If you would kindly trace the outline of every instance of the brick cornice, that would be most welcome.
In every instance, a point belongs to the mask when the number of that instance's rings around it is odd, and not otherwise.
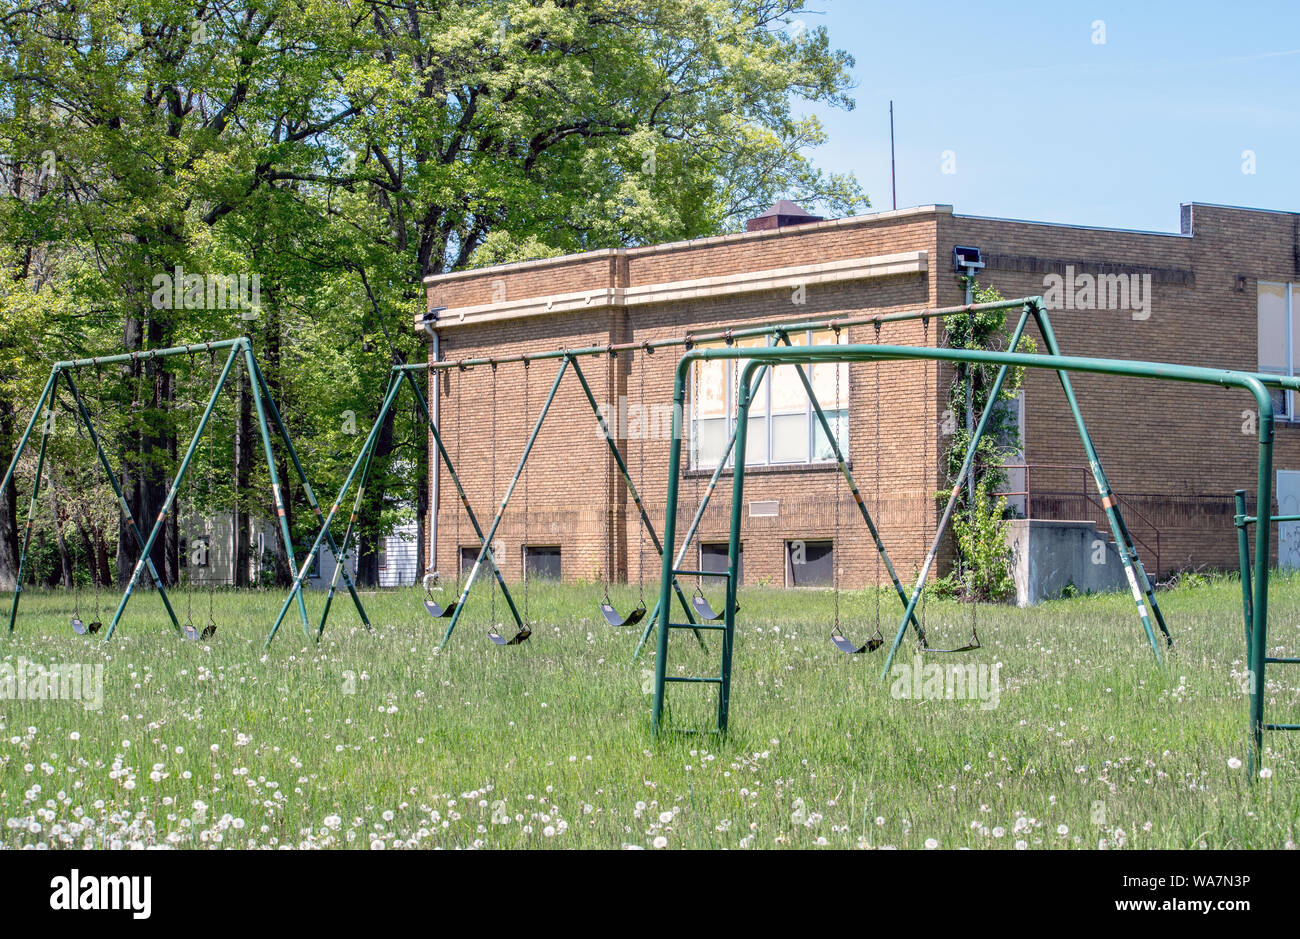
[[[782,289],[920,273],[928,271],[928,252],[922,250],[894,254],[855,258],[755,271],[743,271],[710,277],[626,287],[601,287],[578,292],[505,300],[493,303],[442,310],[432,328],[441,329],[565,313],[732,296]],[[417,329],[426,323],[421,314],[415,320]]]

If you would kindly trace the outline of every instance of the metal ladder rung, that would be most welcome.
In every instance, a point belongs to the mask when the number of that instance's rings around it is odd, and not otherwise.
[[[1264,724],[1263,729],[1267,731],[1295,731],[1300,730],[1300,724]]]
[[[1266,657],[1265,662],[1269,664],[1300,664],[1300,657]]]
[[[681,677],[665,676],[664,681],[676,683],[705,683],[722,684],[722,677]]]
[[[702,622],[697,624],[679,623],[668,623],[669,628],[674,629],[710,630],[717,631],[725,631],[726,627],[725,624],[711,624]]]
[[[730,573],[726,571],[675,570],[672,573],[676,576],[712,577],[730,579]]]

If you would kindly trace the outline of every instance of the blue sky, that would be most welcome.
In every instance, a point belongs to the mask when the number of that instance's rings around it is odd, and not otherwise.
[[[802,104],[821,118],[831,139],[812,156],[823,169],[855,173],[876,209],[890,209],[888,101],[895,100],[899,206],[950,203],[960,213],[1161,231],[1178,231],[1180,202],[1195,201],[1300,211],[1300,2],[1064,2],[914,3],[811,0],[802,20],[829,28],[831,43],[855,56],[856,109],[850,112]],[[1255,154],[1255,173],[1243,173],[1243,150]],[[1105,44],[1093,42],[1096,20],[1104,21]],[[944,151],[950,151],[952,173],[943,173]]]

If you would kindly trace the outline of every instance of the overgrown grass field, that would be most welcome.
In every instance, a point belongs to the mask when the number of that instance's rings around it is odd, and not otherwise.
[[[1248,782],[1244,645],[1238,581],[1225,579],[1166,591],[1160,597],[1177,644],[1165,672],[1155,667],[1128,597],[1114,595],[1055,601],[1030,610],[980,607],[981,649],[960,657],[962,663],[1000,667],[995,697],[918,700],[877,679],[885,653],[847,657],[830,645],[831,594],[752,588],[741,593],[729,735],[649,734],[653,643],[642,661],[631,661],[638,633],[607,627],[598,614],[599,587],[532,586],[529,599],[536,634],[521,647],[499,648],[487,642],[490,602],[480,591],[446,649],[435,651],[445,623],[426,616],[418,589],[365,594],[375,631],[367,633],[344,596],[319,647],[305,640],[300,620],[290,618],[268,653],[261,643],[283,596],[276,592],[215,595],[218,634],[210,642],[183,643],[171,632],[156,596],[138,594],[111,644],[73,635],[71,596],[27,591],[15,634],[0,638],[0,661],[104,665],[103,707],[89,711],[82,702],[0,699],[0,843],[9,847],[536,847],[1263,848],[1294,847],[1300,832],[1300,735],[1268,734],[1263,779]],[[1271,594],[1271,649],[1300,653],[1300,578],[1278,575]],[[714,690],[710,685],[669,687],[670,723],[675,729],[712,727]],[[1269,673],[1268,719],[1300,721],[1300,669],[1275,665]],[[718,636],[703,654],[689,633],[674,632],[669,665],[678,675],[717,672]],[[969,636],[969,607],[931,600],[926,615],[932,645]],[[874,628],[874,597],[859,591],[840,599],[849,635],[864,641]],[[886,634],[897,616],[897,598],[882,603]],[[194,596],[195,621],[206,622],[206,596]],[[629,608],[637,591],[623,587],[616,597]],[[95,602],[82,591],[82,613]]]

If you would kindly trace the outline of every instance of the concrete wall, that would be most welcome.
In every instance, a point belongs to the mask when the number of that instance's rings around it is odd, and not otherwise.
[[[1069,584],[1082,593],[1098,593],[1129,589],[1116,546],[1090,521],[1060,521],[1028,519],[1010,521],[1008,538],[1013,554],[1012,572],[1016,587],[1016,603],[1022,607],[1059,596]]]

